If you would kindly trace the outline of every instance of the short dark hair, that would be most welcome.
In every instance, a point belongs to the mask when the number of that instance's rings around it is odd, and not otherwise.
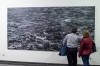
[[[72,29],[72,33],[76,33],[77,32],[77,28],[75,27],[73,28]]]

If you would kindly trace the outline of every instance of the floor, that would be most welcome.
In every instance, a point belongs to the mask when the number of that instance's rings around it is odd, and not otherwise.
[[[16,65],[4,64],[0,64],[0,66],[24,66],[22,65]]]
[[[24,62],[12,61],[2,61],[1,59],[0,64],[0,66],[68,66],[65,64],[60,64],[48,63],[40,63],[36,62],[38,63],[32,62]]]
[[[38,65],[40,64],[36,65],[17,65],[5,64],[0,64],[0,66],[68,66],[66,65]]]
[[[66,64],[58,64],[46,63],[37,63],[29,62],[31,63],[27,62],[20,62],[8,61],[0,61],[0,66],[69,66]],[[92,66],[100,66],[100,65],[89,65]],[[82,65],[77,65],[80,66],[84,66]]]

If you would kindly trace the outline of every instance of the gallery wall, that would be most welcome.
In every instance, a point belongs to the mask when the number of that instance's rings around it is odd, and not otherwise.
[[[42,1],[38,0],[8,0],[10,1],[2,0],[4,1],[0,1],[0,20],[1,24],[0,25],[0,60],[14,61],[29,62],[33,62],[48,63],[54,63],[63,64],[67,64],[67,60],[65,55],[65,57],[59,56],[58,55],[58,51],[42,51],[26,50],[9,50],[8,47],[8,42],[7,38],[8,38],[7,34],[8,36],[7,31],[8,30],[7,27],[8,29],[7,24],[8,24],[7,21],[8,17],[7,16],[8,12],[7,11],[8,8],[14,8],[19,7],[17,8],[22,7],[20,8],[25,7],[70,7],[77,6],[75,7],[86,6],[95,6],[95,23],[94,38],[97,48],[98,51],[95,53],[91,54],[90,59],[90,64],[93,65],[100,65],[99,60],[100,60],[99,55],[100,57],[100,46],[99,42],[100,44],[99,38],[100,40],[99,33],[100,35],[99,24],[100,20],[99,19],[100,13],[99,0],[95,0],[97,1],[93,0],[92,1],[90,0],[74,0],[76,1],[70,0],[60,0],[62,1],[54,0],[55,1],[51,0],[40,0]],[[78,58],[78,64],[82,64],[81,58]]]

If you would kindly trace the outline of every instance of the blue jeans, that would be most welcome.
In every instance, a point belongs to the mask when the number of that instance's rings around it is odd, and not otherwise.
[[[84,66],[90,66],[89,61],[89,59],[90,55],[82,55],[82,59],[83,63]]]

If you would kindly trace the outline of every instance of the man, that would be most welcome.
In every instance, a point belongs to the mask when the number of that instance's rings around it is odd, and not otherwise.
[[[67,58],[68,60],[68,66],[77,66],[77,49],[79,45],[79,43],[81,39],[77,34],[77,28],[73,28],[72,31],[72,33],[66,35],[66,36],[63,41],[63,44],[65,44],[66,42],[68,50],[67,52],[68,52]]]

